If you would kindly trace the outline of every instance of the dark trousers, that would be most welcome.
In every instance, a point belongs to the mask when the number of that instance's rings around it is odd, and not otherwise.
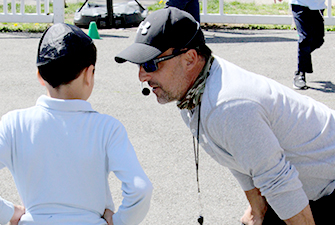
[[[191,14],[194,18],[194,19],[200,23],[200,12],[199,1],[197,0],[168,0],[166,3],[167,6],[171,6],[185,11]]]
[[[298,71],[309,73],[313,73],[311,54],[314,50],[322,46],[324,42],[324,34],[325,36],[324,27],[323,10],[311,10],[307,7],[302,6],[298,5],[292,5],[292,12],[293,16],[296,26],[299,37],[298,44]]]
[[[327,225],[334,224],[334,220],[335,206],[334,207],[335,199],[335,190],[331,195],[323,197],[320,199],[316,201],[311,201],[309,202],[316,225]],[[280,220],[276,213],[275,213],[271,207],[266,211],[265,218],[263,222],[263,225],[286,225],[285,221]]]

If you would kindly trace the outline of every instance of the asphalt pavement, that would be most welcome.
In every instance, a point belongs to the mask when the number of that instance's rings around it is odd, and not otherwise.
[[[111,115],[119,119],[125,126],[142,165],[155,187],[150,211],[142,224],[147,225],[162,225],[169,224],[188,225],[197,224],[197,218],[201,209],[198,199],[192,137],[188,129],[184,124],[174,103],[163,105],[158,104],[154,95],[146,97],[141,94],[137,71],[137,66],[129,63],[117,64],[114,60],[114,56],[133,42],[136,34],[136,28],[99,30],[102,39],[95,41],[98,51],[98,61],[96,67],[96,81],[93,93],[89,101],[97,111]],[[296,69],[297,55],[297,33],[293,30],[210,30],[204,31],[207,43],[215,54],[246,69],[274,79],[282,84],[292,88],[293,73]],[[37,82],[35,65],[38,42],[41,34],[26,34],[0,33],[0,116],[12,109],[29,107],[35,104],[36,99],[47,91]],[[200,156],[200,185],[203,208],[204,224],[217,225],[240,225],[239,220],[247,206],[247,200],[235,179],[226,168],[219,165],[202,150]],[[298,92],[312,97],[335,109],[334,47],[335,39],[335,33],[327,31],[324,45],[313,53],[314,73],[306,76],[310,89]],[[1,169],[0,174],[0,196],[17,204],[21,202],[16,190],[13,180],[7,169]],[[112,174],[109,179],[112,193],[116,205],[120,205],[122,199],[119,181]]]

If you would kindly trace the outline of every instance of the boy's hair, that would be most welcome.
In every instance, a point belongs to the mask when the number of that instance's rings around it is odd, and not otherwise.
[[[76,79],[80,74],[83,70],[91,65],[95,65],[96,61],[96,48],[94,44],[91,44],[84,49],[77,55],[67,55],[52,61],[47,64],[39,66],[38,67],[39,72],[42,78],[50,84],[53,88],[57,88],[61,85],[67,84]]]
[[[83,70],[91,65],[95,65],[97,55],[95,46],[91,38],[85,34],[82,30],[75,26],[61,23],[52,26],[44,33],[40,41],[38,50],[37,61],[37,66],[40,74],[43,79],[50,84],[53,88],[57,88],[61,85],[67,84],[76,79],[80,75]]]

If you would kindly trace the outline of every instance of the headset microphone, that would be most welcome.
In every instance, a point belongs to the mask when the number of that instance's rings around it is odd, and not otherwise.
[[[143,82],[141,82],[141,87],[142,93],[144,96],[148,96],[150,93],[150,89],[145,87],[143,89]]]

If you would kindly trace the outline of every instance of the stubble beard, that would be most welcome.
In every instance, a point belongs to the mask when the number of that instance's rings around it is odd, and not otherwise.
[[[166,91],[162,88],[160,88],[162,92],[159,96],[157,94],[156,97],[157,95],[157,100],[160,104],[164,104],[172,102],[177,100],[176,98],[171,95],[173,94]]]
[[[182,67],[180,63],[180,62],[175,65],[173,71],[170,73],[173,74],[174,79],[175,83],[174,81],[175,86],[169,88],[172,90],[168,91],[160,84],[158,84],[158,85],[160,89],[160,93],[156,94],[157,98],[157,100],[160,104],[164,104],[180,100],[184,95],[179,91],[183,89],[183,85],[185,82],[185,80],[179,75],[182,74]],[[176,78],[177,76],[177,80]]]

